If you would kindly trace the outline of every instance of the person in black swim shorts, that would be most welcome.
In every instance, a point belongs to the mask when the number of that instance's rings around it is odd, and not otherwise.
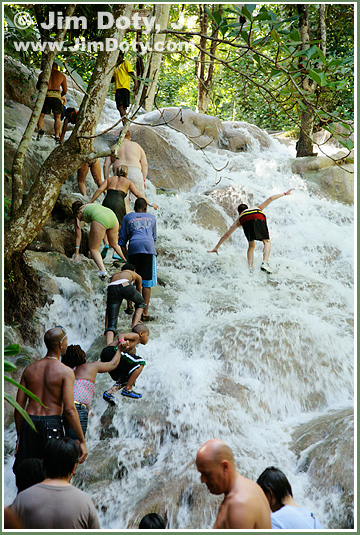
[[[227,231],[220,239],[216,246],[208,252],[218,254],[218,249],[229,237],[236,229],[242,226],[249,244],[247,254],[248,263],[250,272],[253,273],[253,266],[255,245],[255,241],[262,241],[264,245],[263,254],[263,261],[261,265],[261,270],[271,274],[272,271],[268,264],[268,260],[271,248],[271,244],[265,216],[263,209],[269,205],[273,201],[279,198],[290,194],[294,187],[285,192],[280,194],[272,195],[261,204],[250,208],[245,204],[239,204],[238,209],[239,217],[231,226]]]
[[[111,278],[107,292],[106,327],[105,332],[107,345],[111,344],[117,332],[117,325],[119,312],[121,304],[124,299],[135,303],[135,312],[132,321],[132,327],[138,324],[141,318],[143,311],[146,306],[141,292],[142,280],[141,276],[136,273],[133,265],[127,263],[122,266],[121,271],[114,274]],[[136,287],[132,284],[135,283]]]
[[[149,330],[144,324],[139,324],[132,328],[132,332],[119,335],[117,340],[103,349],[101,356],[101,361],[106,362],[111,360],[119,342],[128,342],[128,347],[126,351],[122,351],[120,361],[116,369],[109,373],[113,380],[116,381],[112,388],[104,392],[103,399],[110,403],[111,405],[115,405],[115,398],[113,394],[122,388],[121,395],[137,399],[143,395],[133,391],[132,388],[136,380],[142,371],[146,363],[143,359],[135,354],[135,348],[137,344],[147,345],[149,338]]]

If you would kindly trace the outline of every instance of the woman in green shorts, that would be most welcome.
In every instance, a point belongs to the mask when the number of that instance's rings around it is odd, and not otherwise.
[[[104,279],[107,275],[101,255],[98,249],[105,236],[107,236],[110,245],[122,259],[127,262],[117,242],[118,238],[119,224],[116,216],[112,210],[101,205],[97,204],[84,204],[80,201],[77,201],[72,204],[72,209],[74,217],[75,233],[75,251],[74,260],[81,260],[79,252],[81,240],[81,235],[80,220],[91,224],[89,236],[89,247],[91,256],[95,262],[99,269],[99,276]]]

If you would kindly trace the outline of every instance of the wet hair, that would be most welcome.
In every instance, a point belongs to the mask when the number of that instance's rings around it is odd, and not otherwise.
[[[42,482],[45,478],[45,472],[42,459],[37,458],[29,458],[22,461],[19,465],[16,472],[16,485],[19,493],[26,489],[38,483]]]
[[[127,178],[128,172],[128,166],[124,165],[120,165],[117,169],[116,171],[116,175],[119,177],[123,176],[123,177]]]
[[[139,525],[139,529],[166,529],[165,521],[164,520],[159,514],[155,513],[152,513],[145,515],[141,520]]]
[[[52,68],[54,68],[58,69],[59,65],[58,67],[58,63],[54,62],[53,61]]]
[[[133,265],[129,263],[125,263],[121,268],[121,271],[128,270],[132,271],[136,271],[136,269]]]
[[[282,507],[283,505],[282,500],[287,496],[293,496],[291,486],[287,478],[283,472],[272,466],[265,469],[259,477],[257,482],[263,490],[265,494],[268,494],[270,490],[271,490],[276,500],[278,506]]]
[[[240,215],[244,210],[248,209],[248,205],[244,204],[240,204],[237,208],[237,210],[239,214]]]
[[[68,436],[63,438],[55,439],[51,439],[46,443],[44,455],[44,465],[46,477],[51,479],[68,477],[70,475],[79,459],[79,448],[76,442]]]
[[[140,323],[139,323],[132,328],[132,332],[139,334],[142,332],[149,332],[149,329],[144,325]]]
[[[135,212],[140,212],[145,211],[143,210],[147,208],[147,203],[145,199],[143,198],[137,198],[135,202],[134,207]]]
[[[72,205],[72,211],[75,218],[77,218],[78,214],[79,211],[84,204],[82,201],[75,201]]]
[[[71,368],[79,366],[86,363],[86,354],[82,349],[80,345],[69,345],[66,352],[61,359],[62,363]]]

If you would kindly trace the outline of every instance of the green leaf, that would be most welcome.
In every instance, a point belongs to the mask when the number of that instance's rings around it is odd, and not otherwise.
[[[243,6],[241,10],[243,15],[244,16],[250,21],[252,20],[252,16],[250,10],[249,12],[248,8],[246,4],[245,6]]]
[[[321,85],[321,79],[318,73],[311,69],[309,69],[308,72],[309,77],[319,85]]]
[[[20,346],[17,344],[11,344],[13,345],[9,345],[4,348],[4,355],[7,356],[11,356],[19,354],[21,349],[20,350]]]
[[[5,392],[4,395],[4,399],[16,409],[22,416],[32,428],[36,433],[37,431],[31,419],[28,414],[16,401],[12,396]]]
[[[319,47],[315,46],[316,50],[318,54],[318,55],[324,64],[326,61],[326,60],[325,56],[323,52]]]
[[[5,375],[4,378],[6,381],[14,385],[18,388],[22,390],[30,397],[39,403],[44,407],[47,408],[37,396],[30,391],[25,387],[10,377]]]
[[[256,20],[271,20],[271,19],[267,11],[265,12],[261,12],[253,19]]]
[[[279,45],[281,42],[280,38],[278,34],[275,30],[274,30],[272,30],[271,32],[271,36]]]
[[[304,101],[298,100],[297,103],[300,109],[304,111],[308,111],[308,110],[307,106],[302,102]]]
[[[338,140],[340,144],[346,148],[351,151],[354,147],[354,143],[351,139],[345,140],[347,141],[342,141],[339,136],[334,135],[334,137]]]
[[[13,363],[6,361],[4,361],[4,372],[6,373],[10,373],[16,370],[18,368]]]
[[[243,30],[241,31],[241,35],[243,39],[246,43],[248,46],[249,42],[249,37],[247,32]]]

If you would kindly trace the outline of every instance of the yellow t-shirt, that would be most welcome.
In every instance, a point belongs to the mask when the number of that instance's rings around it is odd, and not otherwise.
[[[134,71],[129,61],[125,60],[114,70],[115,84],[115,91],[118,89],[125,88],[130,91],[130,78],[129,73],[133,73]]]

